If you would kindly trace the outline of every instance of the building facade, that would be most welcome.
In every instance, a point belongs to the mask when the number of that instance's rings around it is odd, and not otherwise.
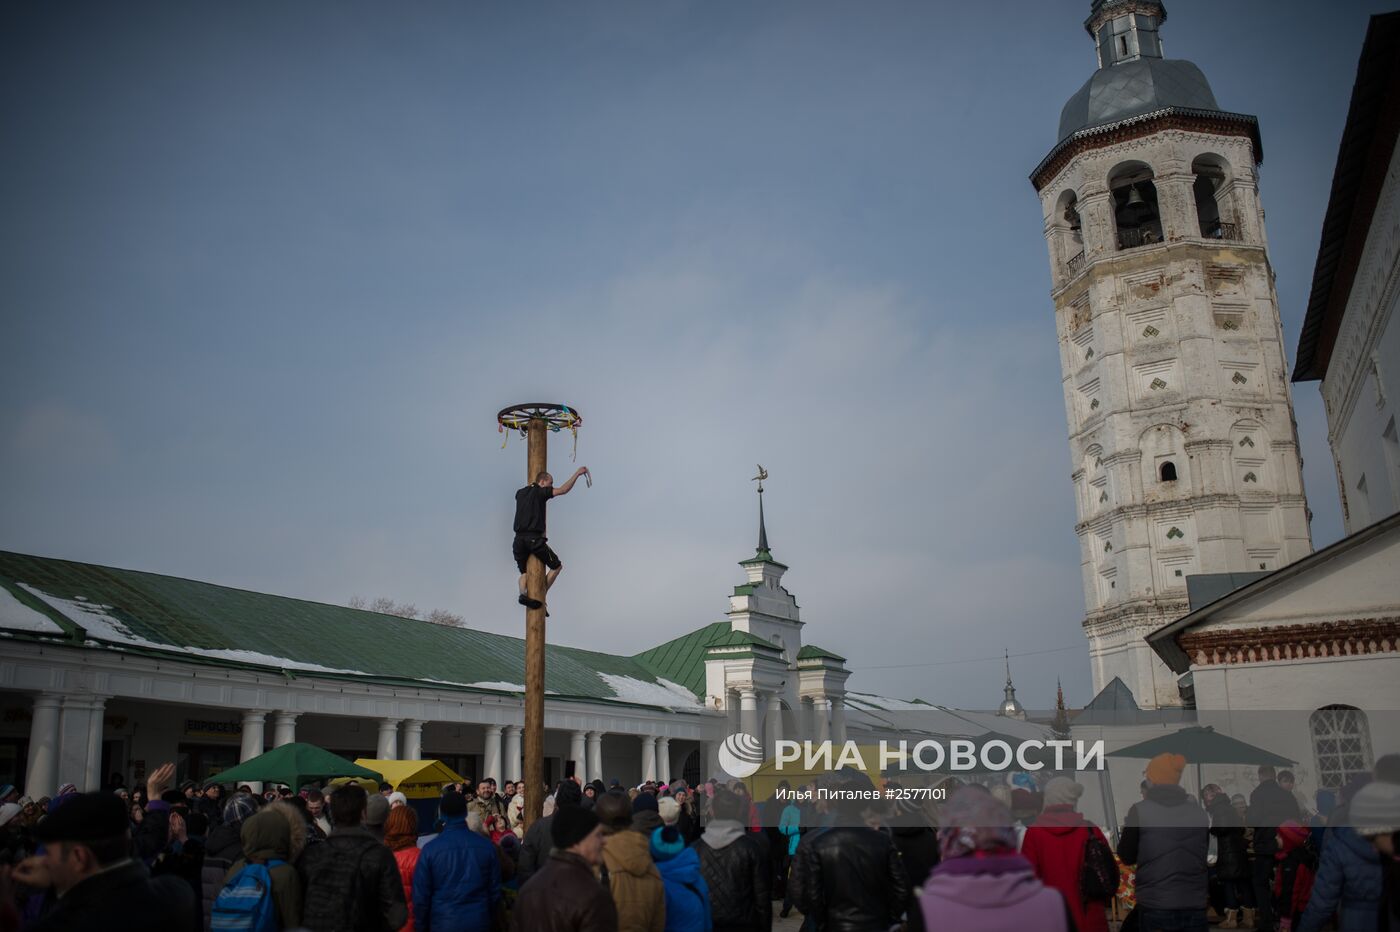
[[[465,776],[518,780],[522,773],[524,643],[518,638],[148,573],[0,551],[0,781],[18,784],[37,799],[69,781],[81,787],[138,783],[164,761],[177,761],[180,778],[204,779],[272,748],[295,741],[312,742],[349,758],[440,759]],[[772,558],[760,510],[760,540],[754,556],[741,562],[746,579],[731,592],[726,617],[632,657],[548,645],[544,749],[548,777],[558,780],[571,760],[580,776],[628,782],[707,777],[713,742],[741,727],[768,741],[781,737],[785,721],[791,731],[845,738],[847,669],[839,654],[803,642],[797,601],[781,584],[787,567]],[[866,695],[864,705],[877,709],[887,701]]]
[[[1167,12],[1157,0],[1095,0],[1086,27],[1095,44],[1099,68],[1062,110],[1058,142],[1031,175],[1041,203],[1049,256],[1071,459],[1093,684],[1096,692],[1118,676],[1147,707],[1180,705],[1177,680],[1146,643],[1145,636],[1188,611],[1185,578],[1194,574],[1274,570],[1312,552],[1277,301],[1255,171],[1263,151],[1255,117],[1221,110],[1202,71],[1190,62],[1163,58],[1159,33]]]

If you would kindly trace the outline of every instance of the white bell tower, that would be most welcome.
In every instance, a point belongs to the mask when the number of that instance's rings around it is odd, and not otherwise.
[[[1058,142],[1030,176],[1041,202],[1049,254],[1070,448],[1094,689],[1120,676],[1143,707],[1180,705],[1177,681],[1143,638],[1188,611],[1185,578],[1194,574],[1270,571],[1312,552],[1277,301],[1256,181],[1262,146],[1255,117],[1221,111],[1201,70],[1189,62],[1163,58],[1159,31],[1167,12],[1158,0],[1094,0],[1086,27],[1095,44],[1099,69],[1063,108]]]

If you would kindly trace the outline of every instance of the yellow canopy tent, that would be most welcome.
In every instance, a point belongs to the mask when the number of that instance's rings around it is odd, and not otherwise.
[[[384,781],[390,784],[394,790],[402,792],[408,799],[436,799],[441,796],[441,787],[447,783],[460,783],[465,779],[439,760],[417,760],[411,761],[358,759],[357,763],[382,774]]]

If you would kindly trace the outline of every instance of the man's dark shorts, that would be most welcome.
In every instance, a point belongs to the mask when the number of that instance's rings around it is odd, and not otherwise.
[[[545,538],[526,538],[516,537],[513,542],[513,554],[521,575],[526,572],[528,558],[532,553],[550,570],[558,569],[562,565],[559,557],[548,545]]]

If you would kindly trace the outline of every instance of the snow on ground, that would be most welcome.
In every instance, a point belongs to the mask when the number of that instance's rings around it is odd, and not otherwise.
[[[211,649],[176,645],[148,640],[135,634],[121,621],[108,613],[112,607],[94,604],[84,599],[62,599],[31,586],[19,584],[24,590],[57,610],[71,621],[85,630],[89,637],[109,643],[192,654],[207,657],[274,668],[329,673],[367,675],[360,671],[334,668],[241,649]]]
[[[0,586],[0,628],[4,628],[50,634],[65,634],[64,629],[42,613],[22,603],[4,586]]]
[[[624,675],[598,673],[621,701],[673,709],[700,710],[705,708],[687,688],[659,677],[657,683],[648,682]]]

